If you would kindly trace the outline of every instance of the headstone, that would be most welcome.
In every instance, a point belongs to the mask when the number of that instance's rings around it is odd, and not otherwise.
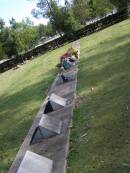
[[[47,115],[43,114],[41,119],[39,123],[37,128],[35,130],[31,140],[30,144],[38,143],[40,140],[44,139],[48,139],[55,136],[60,134],[61,133],[62,123],[61,121],[56,119],[52,117],[50,117]]]
[[[74,70],[67,71],[62,73],[62,74],[65,78],[66,79],[69,81],[75,80],[77,76],[78,69],[72,69]]]
[[[75,80],[77,76],[78,69],[74,69],[70,70],[63,72],[61,74],[60,73],[56,82],[56,85],[61,85],[61,84]]]
[[[75,56],[72,56],[68,58],[68,62],[71,66],[75,67],[73,66],[76,66],[77,62],[77,58],[76,60]]]
[[[67,104],[67,99],[66,99],[54,94],[50,94],[52,95],[48,98],[48,101],[45,108],[44,113],[45,114],[49,113],[50,112],[58,110],[66,106]]]
[[[23,159],[17,172],[18,173],[52,173],[53,161],[49,159],[34,153],[29,151],[27,151]]]

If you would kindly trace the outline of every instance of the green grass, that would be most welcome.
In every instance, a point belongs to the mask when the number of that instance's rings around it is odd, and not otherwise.
[[[130,20],[125,21],[88,37],[81,39],[81,59],[79,64],[80,72],[79,70],[77,94],[81,105],[75,109],[74,116],[74,124],[71,135],[71,141],[70,154],[68,160],[68,173],[130,173],[130,93],[130,89],[129,87],[130,81]],[[24,139],[41,104],[47,94],[48,90],[52,83],[57,73],[55,66],[58,61],[58,57],[66,50],[69,45],[68,45],[52,52],[48,52],[47,54],[27,63],[27,64],[16,70],[11,70],[0,75],[0,173],[7,172],[20,146]]]
[[[30,127],[35,116],[39,109],[42,102],[47,95],[48,90],[56,76],[57,71],[55,66],[59,61],[59,56],[66,50],[69,45],[65,46],[52,52],[48,52],[48,53],[34,60],[28,62],[27,64],[16,70],[11,70],[4,73],[0,75],[0,173],[7,172],[13,160]]]
[[[78,78],[78,82],[77,95],[79,99],[80,103],[79,107],[75,109],[73,127],[71,135],[71,141],[70,152],[68,162],[68,173],[130,173],[130,20],[126,20],[126,21],[108,28],[100,32],[94,34],[88,37],[81,39],[81,58],[79,66],[80,69]]]

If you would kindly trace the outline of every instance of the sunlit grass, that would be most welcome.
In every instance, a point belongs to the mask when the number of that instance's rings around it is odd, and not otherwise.
[[[59,56],[64,53],[69,45],[67,45],[54,51],[48,53],[34,60],[30,61],[25,65],[21,66],[18,70],[10,70],[0,75],[0,173],[7,172],[11,164],[14,159],[17,152],[24,139],[41,104],[47,95],[49,89],[53,81],[56,76],[57,71],[56,70],[56,65],[59,61]]]
[[[68,173],[130,173],[130,86],[130,19],[125,21],[88,37],[81,39],[81,58],[79,66],[80,69],[78,79],[78,87],[77,96],[79,97],[80,105],[75,111],[74,116],[74,120],[73,127],[71,135],[71,142],[69,158],[68,163]]]
[[[130,171],[130,120],[130,90],[129,88],[130,80],[130,20],[125,21],[88,37],[81,39],[81,59],[79,65],[79,69],[77,95],[79,97],[80,105],[74,112],[74,122],[71,135],[70,148],[70,153],[68,161],[68,173],[129,173]],[[22,142],[23,141],[42,102],[46,96],[49,88],[56,75],[57,72],[55,67],[58,61],[58,57],[66,50],[69,45],[48,53],[30,62],[16,70],[11,70],[0,75],[0,172],[7,172]]]

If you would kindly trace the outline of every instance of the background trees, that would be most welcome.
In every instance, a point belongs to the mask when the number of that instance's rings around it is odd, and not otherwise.
[[[118,11],[119,9],[119,11],[123,9],[127,9],[130,3],[130,0],[110,0],[110,3],[114,5],[117,9]]]
[[[121,10],[128,7],[130,0],[83,0],[65,0],[65,2],[64,6],[62,6],[60,5],[60,1],[56,0],[37,0],[36,8],[32,10],[32,13],[34,17],[41,17],[48,18],[54,30],[60,34],[63,33],[71,33],[76,30],[80,28],[85,25],[87,21],[93,19],[93,18],[102,17],[111,12],[113,12],[113,10]]]
[[[28,17],[22,20],[22,22],[17,22],[13,17],[10,21],[10,25],[9,27],[5,26],[5,22],[1,17],[0,20],[0,59],[13,57],[14,55],[18,55],[19,53],[24,52],[36,45],[41,38],[51,37],[57,34],[58,33],[62,36],[63,33],[67,33],[68,35],[72,35],[74,31],[75,31],[85,26],[87,22],[98,17],[102,17],[108,14],[114,10],[120,11],[120,10],[124,9],[128,10],[129,4],[130,4],[130,0],[65,0],[64,6],[60,4],[60,0],[37,0],[36,7],[36,8],[32,10],[32,12],[33,16],[37,18],[42,17],[50,19],[47,25],[40,24],[39,26],[34,26],[33,22],[28,18]]]
[[[80,27],[80,24],[76,19],[73,13],[73,11],[71,7],[71,3],[70,2],[66,0],[65,2],[65,6],[62,6],[60,5],[58,0],[38,0],[37,5],[36,3],[36,8],[32,10],[32,13],[34,17],[44,17],[49,19],[50,23],[55,31],[56,31],[61,35],[62,32],[67,33],[68,33],[72,32]]]
[[[10,25],[9,27],[5,26],[4,20],[0,18],[0,59],[11,58],[19,54],[20,53],[24,52],[36,45],[39,39],[44,36],[45,37],[52,36],[56,34],[53,29],[52,26],[53,25],[48,24],[47,26],[43,25],[34,26],[32,21],[28,18],[26,18],[21,22],[16,22],[14,18],[13,17],[10,21]]]

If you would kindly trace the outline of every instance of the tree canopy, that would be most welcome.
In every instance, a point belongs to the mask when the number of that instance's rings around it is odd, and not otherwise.
[[[130,0],[83,0],[65,0],[65,5],[63,6],[61,6],[58,0],[37,0],[36,8],[32,10],[32,12],[33,16],[38,17],[44,17],[49,19],[54,29],[60,33],[62,32],[67,33],[72,32],[85,25],[87,21],[92,19],[92,18],[105,16],[107,14],[111,12],[113,12],[113,10],[120,10],[126,8],[126,10],[130,1]]]
[[[24,52],[31,48],[37,44],[39,39],[44,36],[45,37],[52,36],[56,34],[50,24],[46,25],[46,26],[41,24],[37,26],[34,26],[32,21],[28,18],[26,18],[21,22],[16,22],[16,21],[13,17],[10,21],[10,25],[9,27],[5,26],[4,20],[1,17],[0,19],[0,59],[10,58],[19,54],[20,53]]]
[[[45,38],[47,37],[56,35],[58,33],[62,36],[63,32],[71,35],[75,31],[86,25],[87,21],[91,20],[98,17],[102,17],[116,10],[119,11],[123,9],[129,10],[128,9],[130,2],[130,0],[65,0],[65,1],[64,5],[61,5],[60,0],[37,0],[36,7],[35,9],[32,9],[32,15],[37,18],[43,17],[44,18],[48,18],[49,20],[48,24],[46,25],[41,24],[38,26],[34,26],[34,23],[27,17],[20,22],[18,22],[13,18],[10,19],[10,25],[9,27],[5,26],[5,22],[1,17],[0,20],[0,59],[6,58],[10,58],[15,55],[17,55],[22,52],[26,51],[36,45],[41,38]]]

